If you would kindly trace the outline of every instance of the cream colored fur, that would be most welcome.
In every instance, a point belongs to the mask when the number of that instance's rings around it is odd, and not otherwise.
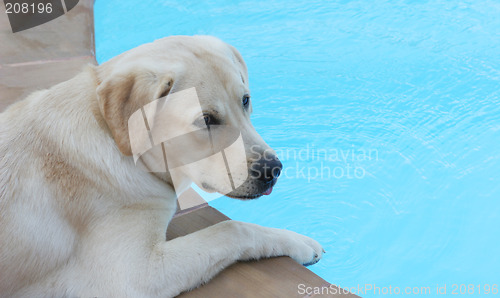
[[[235,261],[287,255],[303,264],[316,262],[322,255],[322,248],[316,241],[293,232],[234,221],[226,221],[186,236],[166,242],[165,231],[176,210],[176,195],[168,174],[151,173],[138,169],[130,155],[126,122],[130,114],[148,102],[167,93],[195,87],[201,100],[210,104],[229,122],[237,126],[247,135],[246,142],[265,150],[270,149],[255,131],[249,120],[249,111],[243,111],[239,102],[243,93],[249,92],[246,66],[235,49],[215,38],[201,36],[165,38],[129,51],[97,67],[88,66],[76,77],[46,90],[40,91],[13,105],[0,115],[0,297],[170,297],[198,286]],[[217,177],[203,177],[196,173],[186,173],[186,184],[206,182],[213,186]],[[246,190],[255,192],[250,180]]]

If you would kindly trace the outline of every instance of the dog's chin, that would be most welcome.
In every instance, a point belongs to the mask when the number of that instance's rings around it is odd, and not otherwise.
[[[273,187],[276,182],[276,180],[271,183],[263,184],[257,183],[257,185],[253,184],[244,184],[234,190],[230,192],[225,194],[225,196],[236,199],[243,200],[251,200],[256,199],[262,196],[271,194]]]
[[[253,180],[248,180],[244,183],[232,191],[228,193],[219,190],[211,184],[206,182],[202,182],[200,186],[204,191],[212,193],[216,192],[222,194],[226,196],[234,199],[245,200],[251,200],[256,199],[262,196],[271,194],[273,188],[277,181],[275,178],[272,182],[266,183],[262,183],[259,181]]]
[[[256,199],[264,195],[263,193],[257,194],[247,194],[249,193],[243,194],[237,194],[232,192],[224,195],[226,196],[234,199],[243,200],[251,200]]]
[[[264,195],[265,191],[254,193],[248,191],[248,188],[241,187],[234,190],[228,193],[224,193],[220,191],[219,192],[216,188],[205,182],[203,182],[200,186],[205,192],[212,193],[216,193],[214,192],[220,193],[228,197],[241,200],[247,200],[256,199]]]

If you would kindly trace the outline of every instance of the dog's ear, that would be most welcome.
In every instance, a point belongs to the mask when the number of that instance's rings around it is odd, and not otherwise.
[[[234,47],[228,44],[227,46],[228,46],[231,52],[231,60],[240,68],[241,72],[241,77],[244,84],[248,84],[248,71],[247,66],[241,55],[238,50]]]
[[[119,75],[115,75],[110,78],[103,81],[97,88],[97,95],[100,111],[109,128],[116,143],[121,153],[127,156],[131,156],[132,152],[130,143],[128,127],[128,120],[132,114],[150,102],[158,98],[168,95],[173,86],[173,81],[172,76],[165,76],[160,79],[155,74],[138,74],[137,71]]]

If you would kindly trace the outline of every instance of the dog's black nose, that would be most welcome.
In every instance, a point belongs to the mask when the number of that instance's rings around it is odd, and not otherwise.
[[[275,156],[263,156],[262,158],[252,164],[252,175],[256,178],[266,183],[268,183],[279,177],[281,173],[282,169],[282,164],[279,159]]]

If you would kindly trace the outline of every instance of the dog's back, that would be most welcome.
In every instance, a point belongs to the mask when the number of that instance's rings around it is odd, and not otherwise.
[[[64,116],[73,113],[67,109],[64,113],[58,113],[76,104],[68,102],[75,99],[70,94],[65,98],[58,94],[72,83],[67,81],[50,89],[36,92],[27,98],[12,105],[0,115],[0,228],[0,290],[0,296],[7,297],[25,285],[30,284],[48,274],[67,260],[76,243],[76,234],[73,226],[69,224],[61,204],[56,199],[60,190],[52,187],[64,180],[76,181],[68,162],[61,151],[62,144],[54,140],[65,140],[60,136],[65,133],[62,125]]]

